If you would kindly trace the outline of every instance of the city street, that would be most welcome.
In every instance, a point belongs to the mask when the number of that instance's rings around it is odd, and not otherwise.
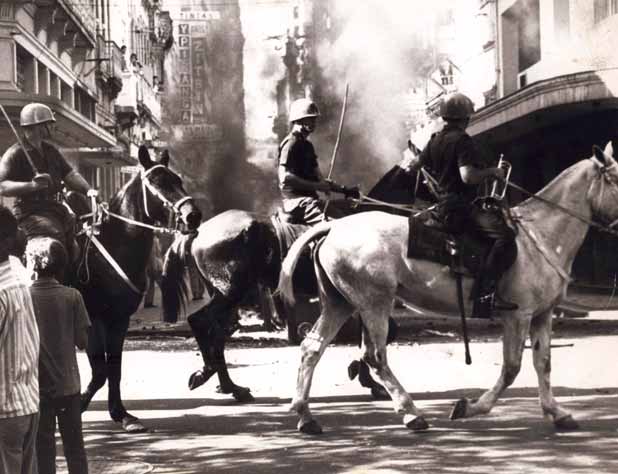
[[[300,349],[286,345],[279,335],[255,339],[252,345],[245,335],[226,353],[234,382],[251,388],[256,403],[243,405],[217,392],[215,378],[193,392],[186,387],[189,374],[202,365],[194,341],[176,336],[129,339],[124,356],[122,394],[129,411],[143,420],[150,431],[142,434],[126,434],[108,418],[105,390],[100,391],[83,418],[85,439],[92,472],[221,473],[253,472],[360,473],[447,472],[494,473],[609,473],[618,472],[615,452],[618,445],[618,393],[614,357],[618,335],[558,338],[554,339],[552,380],[558,399],[582,425],[580,431],[559,433],[542,416],[536,395],[536,378],[528,349],[525,353],[522,370],[516,381],[489,415],[460,422],[447,419],[453,403],[461,396],[475,398],[494,383],[500,371],[501,345],[491,336],[471,345],[473,365],[465,366],[462,345],[441,333],[445,342],[435,338],[397,344],[389,348],[390,365],[426,415],[432,428],[421,434],[406,430],[389,402],[376,401],[355,381],[347,380],[347,365],[359,351],[354,346],[331,346],[316,370],[312,392],[312,410],[326,431],[320,437],[308,437],[296,431],[297,417],[287,410],[295,382]],[[78,354],[83,384],[89,379],[89,369],[85,354]],[[403,328],[403,340],[409,331]]]

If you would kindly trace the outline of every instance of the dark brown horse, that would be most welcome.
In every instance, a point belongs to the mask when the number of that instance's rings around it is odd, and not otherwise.
[[[217,372],[220,392],[232,394],[238,401],[253,401],[249,388],[238,386],[232,381],[228,372],[224,351],[226,338],[236,330],[236,309],[248,296],[257,294],[256,288],[275,289],[278,281],[282,257],[276,231],[270,220],[242,210],[228,210],[202,223],[196,237],[181,236],[171,246],[166,257],[162,280],[163,308],[167,321],[175,321],[179,310],[186,300],[186,289],[183,276],[186,255],[191,255],[200,271],[211,298],[205,306],[188,316],[188,322],[195,337],[203,358],[204,367],[190,376],[189,385],[192,390],[204,383]],[[368,196],[386,202],[408,204],[413,202],[417,176],[409,171],[410,156],[404,154],[404,161],[390,170],[374,187]],[[394,212],[408,212],[369,204],[355,209],[341,201],[331,201],[329,209],[347,207],[347,213],[379,208]],[[311,278],[300,278],[305,284],[305,292],[309,291],[318,296],[312,266],[308,265]],[[371,381],[367,381],[365,386],[372,388]]]
[[[146,148],[142,146],[139,150],[140,171],[111,200],[108,211],[104,213],[99,235],[95,236],[105,250],[101,250],[87,235],[80,236],[82,255],[74,284],[82,293],[92,324],[87,352],[92,371],[92,377],[82,397],[82,409],[86,410],[94,394],[108,381],[108,407],[111,418],[122,425],[128,431],[140,431],[144,428],[135,417],[129,414],[123,405],[120,388],[123,343],[127,332],[130,317],[139,307],[145,288],[145,271],[152,247],[154,223],[168,223],[171,213],[188,230],[196,229],[201,221],[201,213],[184,189],[181,178],[169,168],[167,162],[158,163],[151,159]],[[84,215],[90,210],[82,195],[71,194],[68,201],[77,215]],[[109,258],[102,254],[109,253]]]

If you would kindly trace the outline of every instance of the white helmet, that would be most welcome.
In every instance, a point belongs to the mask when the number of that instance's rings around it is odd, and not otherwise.
[[[23,107],[20,114],[20,126],[27,126],[56,121],[55,117],[51,109],[47,105],[40,103],[30,103]]]
[[[302,98],[294,101],[290,106],[289,121],[293,122],[309,117],[316,117],[320,116],[319,110],[316,104],[311,100],[306,98]]]

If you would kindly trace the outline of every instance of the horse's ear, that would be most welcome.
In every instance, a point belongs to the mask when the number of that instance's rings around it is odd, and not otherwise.
[[[168,167],[170,159],[169,151],[166,149],[164,149],[162,153],[160,158],[159,163],[167,167]]]
[[[144,169],[148,169],[153,166],[153,162],[148,151],[147,147],[144,145],[140,145],[139,149],[138,150],[138,159],[141,165]]]

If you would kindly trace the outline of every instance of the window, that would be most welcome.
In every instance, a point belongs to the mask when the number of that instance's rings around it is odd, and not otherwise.
[[[595,24],[600,22],[606,18],[610,16],[614,15],[618,13],[618,0],[594,0],[594,20]]]
[[[536,63],[541,59],[540,15],[539,0],[520,0],[517,4],[519,11],[517,26],[518,34],[518,56],[519,72],[524,71]]]
[[[91,121],[94,121],[95,102],[93,98],[84,90],[80,87],[76,86],[74,90],[75,98],[75,109],[81,114],[87,118]]]

